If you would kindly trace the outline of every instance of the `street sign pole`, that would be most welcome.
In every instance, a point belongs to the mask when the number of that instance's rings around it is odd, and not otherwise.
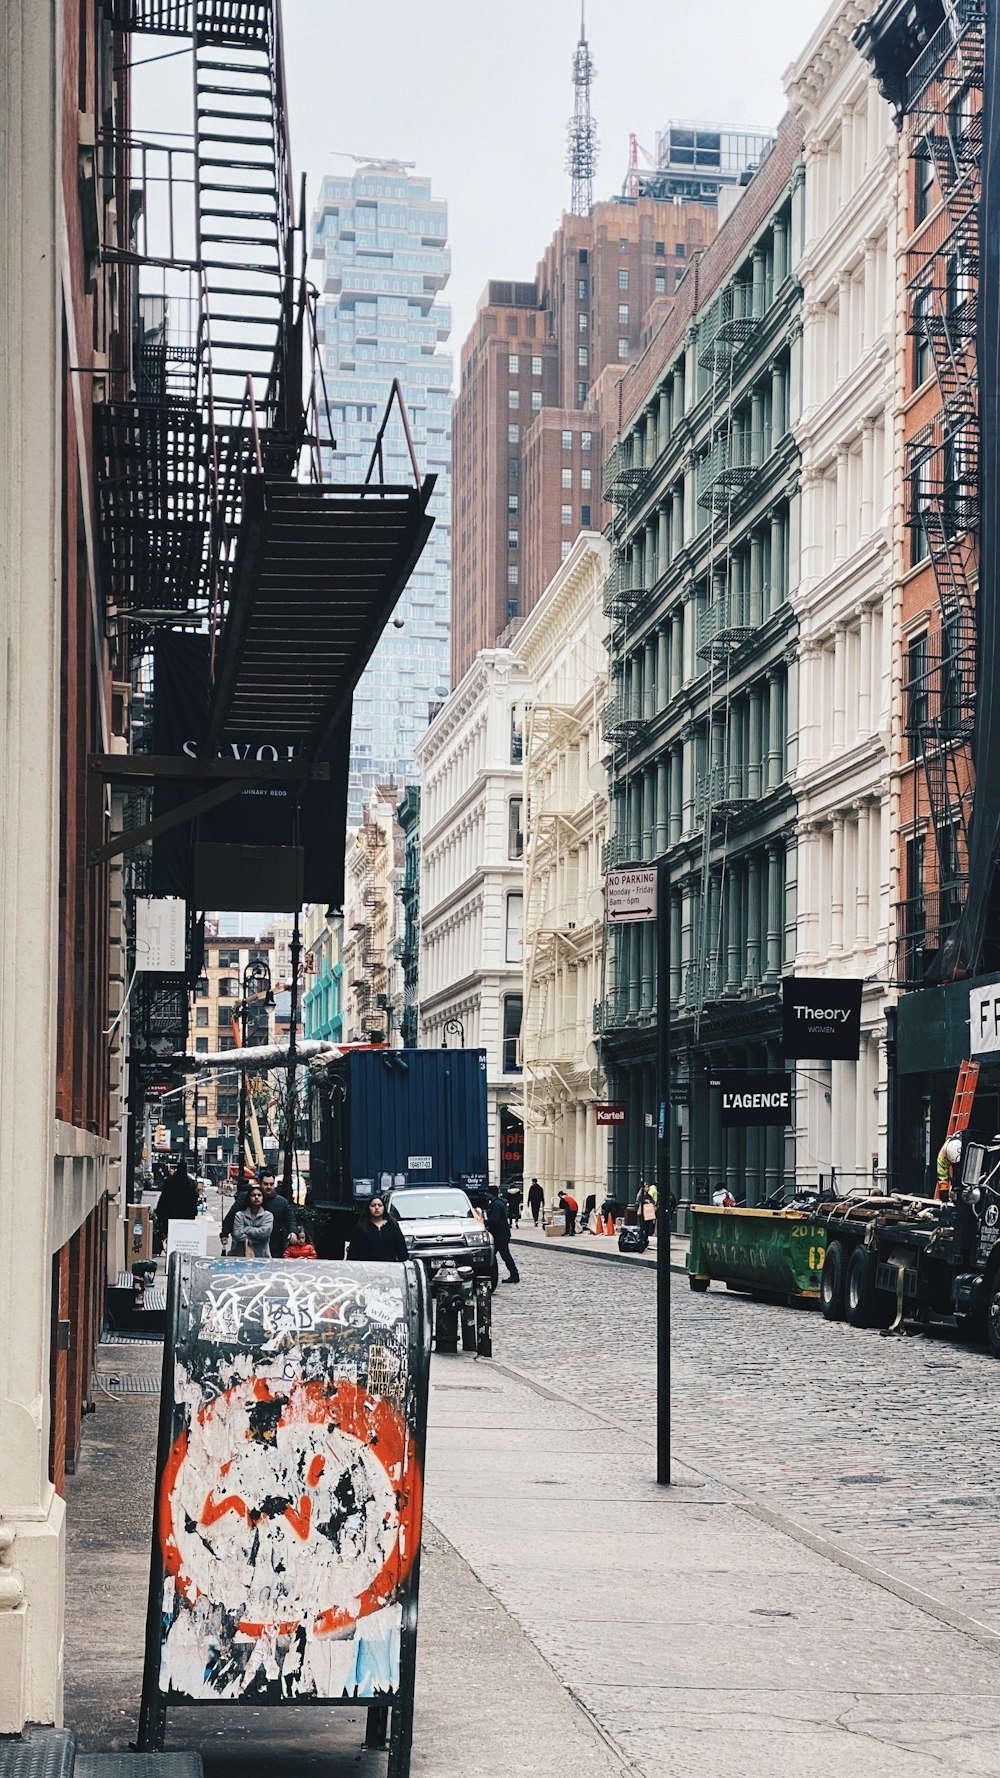
[[[668,861],[662,857],[657,864],[656,1084],[657,1092],[657,1133],[656,1156],[657,1212],[657,1484],[670,1486],[671,1477],[670,1206],[670,890]]]

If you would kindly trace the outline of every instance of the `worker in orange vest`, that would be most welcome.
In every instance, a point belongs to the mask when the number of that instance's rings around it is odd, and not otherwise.
[[[935,1201],[950,1201],[953,1178],[953,1169],[960,1164],[962,1153],[962,1141],[960,1136],[956,1135],[947,1138],[937,1155]]]

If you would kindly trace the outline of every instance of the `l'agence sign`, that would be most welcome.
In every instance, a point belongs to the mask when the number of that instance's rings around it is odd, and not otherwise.
[[[723,1127],[779,1125],[788,1125],[792,1120],[792,1077],[786,1073],[756,1073],[744,1071],[727,1070],[711,1077],[709,1084],[721,1091],[720,1122]]]

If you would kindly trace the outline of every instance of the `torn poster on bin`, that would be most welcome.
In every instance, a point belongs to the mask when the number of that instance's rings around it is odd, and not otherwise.
[[[177,1321],[161,1434],[156,1533],[160,1572],[154,1572],[151,1606],[160,1623],[159,1691],[175,1699],[267,1703],[377,1698],[398,1688],[401,1624],[420,1540],[422,1483],[417,1382],[408,1315],[409,1267],[331,1263],[183,1259],[175,1281]]]

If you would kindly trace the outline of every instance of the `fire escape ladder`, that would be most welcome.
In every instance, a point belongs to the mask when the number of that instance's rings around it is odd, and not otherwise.
[[[283,312],[288,306],[293,216],[279,18],[271,0],[253,0],[235,7],[227,0],[197,0],[194,30],[194,87],[197,250],[205,278],[207,317],[212,343],[211,397],[220,426],[233,421],[242,406],[249,376],[262,430],[267,431],[276,418],[272,412]]]

